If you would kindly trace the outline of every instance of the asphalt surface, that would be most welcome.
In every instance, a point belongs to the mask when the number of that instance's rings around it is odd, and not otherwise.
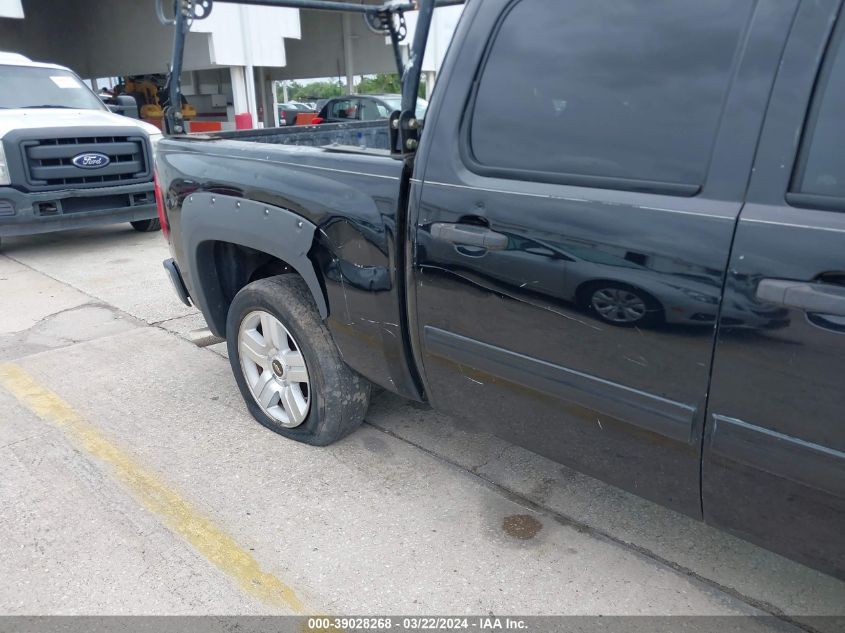
[[[384,393],[376,396],[363,428],[329,448],[312,448],[287,441],[256,424],[244,409],[221,344],[201,348],[191,342],[191,332],[205,325],[200,314],[176,301],[160,263],[169,254],[161,234],[140,234],[122,225],[99,229],[3,240],[0,272],[0,614],[329,614],[714,615],[775,614],[780,626],[819,629],[807,616],[845,614],[845,584],[482,433],[467,430],[460,422]]]

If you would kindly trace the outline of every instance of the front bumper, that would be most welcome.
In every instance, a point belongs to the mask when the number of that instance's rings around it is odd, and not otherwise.
[[[36,234],[62,230],[82,228],[103,224],[152,219],[158,217],[153,192],[153,182],[120,186],[62,190],[33,193],[19,191],[11,187],[0,187],[0,237]]]

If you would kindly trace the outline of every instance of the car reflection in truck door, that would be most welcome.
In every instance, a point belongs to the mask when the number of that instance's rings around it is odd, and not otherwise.
[[[422,257],[421,261],[449,262],[452,271],[495,291],[527,300],[536,295],[573,305],[602,322],[618,326],[657,327],[665,324],[713,327],[719,314],[722,278],[703,267],[699,270],[687,265],[682,270],[673,270],[672,263],[662,260],[660,270],[650,265],[650,254],[631,252],[607,245],[575,241],[557,243],[505,233],[509,242],[505,249],[496,251],[472,246],[454,245],[431,239],[429,231],[421,231],[418,248],[427,249],[434,258]],[[758,304],[750,292],[721,307],[723,325],[753,329],[785,327],[789,323],[786,310]]]

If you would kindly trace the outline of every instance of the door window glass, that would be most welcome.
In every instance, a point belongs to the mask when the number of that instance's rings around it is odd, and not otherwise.
[[[750,21],[754,0],[522,0],[514,4],[500,24],[483,67],[469,128],[471,159],[482,169],[597,177],[695,185],[703,184],[719,121],[744,32]]]
[[[802,147],[792,189],[799,193],[845,198],[845,117],[842,112],[845,101],[845,48],[842,41],[842,33],[845,28],[845,21],[838,26],[820,75],[807,123]]]
[[[364,121],[371,121],[386,118],[380,115],[379,107],[375,102],[368,99],[362,99],[360,102],[360,118]]]

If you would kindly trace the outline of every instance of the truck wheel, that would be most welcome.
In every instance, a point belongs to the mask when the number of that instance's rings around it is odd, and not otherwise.
[[[228,312],[227,325],[227,346],[230,363],[243,398],[252,416],[265,427],[288,438],[309,444],[322,446],[331,444],[354,430],[362,423],[370,398],[370,383],[350,369],[343,361],[305,283],[297,276],[289,274],[259,280],[249,284],[237,293]]]
[[[156,231],[160,229],[160,220],[156,218],[152,219],[142,220],[131,222],[132,227],[137,231],[142,232],[151,232]]]

